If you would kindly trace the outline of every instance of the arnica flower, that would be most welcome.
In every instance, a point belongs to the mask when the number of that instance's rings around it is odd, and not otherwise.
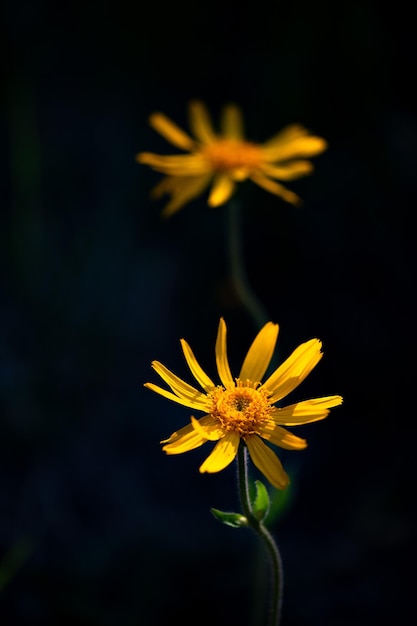
[[[226,203],[235,191],[236,183],[249,179],[266,190],[295,205],[300,205],[300,197],[276,181],[291,181],[311,173],[314,165],[305,158],[316,156],[325,150],[327,146],[325,139],[312,135],[301,125],[289,125],[265,143],[259,144],[247,141],[244,136],[242,114],[237,106],[230,104],[224,107],[221,116],[221,131],[218,135],[213,128],[207,109],[201,101],[192,101],[189,105],[189,122],[194,139],[159,111],[150,116],[150,125],[174,146],[190,153],[183,155],[159,155],[147,152],[139,153],[136,158],[139,163],[146,164],[167,176],[153,190],[152,194],[156,199],[167,193],[172,197],[164,209],[164,216],[170,216],[202,193],[212,183],[208,199],[208,206],[216,207]]]
[[[228,361],[226,343],[226,325],[222,317],[219,324],[215,350],[216,363],[221,385],[216,385],[200,366],[187,342],[182,338],[181,343],[184,355],[191,372],[203,391],[197,389],[182,380],[157,361],[152,362],[152,367],[167,384],[171,392],[152,383],[145,383],[146,387],[175,402],[204,413],[199,420],[191,415],[191,423],[175,432],[167,439],[161,442],[166,454],[180,454],[194,449],[209,441],[217,441],[215,447],[200,467],[200,472],[214,473],[225,469],[237,455],[239,444],[243,441],[246,445],[253,463],[275,488],[284,489],[289,483],[289,478],[276,454],[262,440],[288,450],[301,450],[307,446],[306,441],[286,430],[283,426],[297,426],[324,419],[332,408],[342,404],[342,396],[336,395],[306,400],[281,408],[276,405],[302,382],[322,358],[321,342],[316,338],[300,345],[264,382],[260,382],[267,370],[274,351],[279,329],[277,324],[269,322],[258,333],[245,358],[237,378],[233,378]]]

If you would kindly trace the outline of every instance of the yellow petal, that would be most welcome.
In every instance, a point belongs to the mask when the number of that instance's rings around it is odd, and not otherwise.
[[[245,180],[250,176],[252,169],[247,167],[241,166],[243,167],[235,168],[229,172],[229,174],[235,182],[241,182]]]
[[[253,342],[246,356],[239,374],[239,378],[244,382],[248,379],[254,383],[261,381],[269,365],[274,351],[279,329],[278,325],[269,321],[260,331]]]
[[[304,160],[296,160],[277,166],[266,164],[262,166],[263,173],[268,177],[275,178],[286,181],[290,181],[312,173],[313,169],[313,165],[310,161]]]
[[[197,184],[200,178],[209,181],[211,176],[198,177],[200,176],[173,176],[165,176],[151,191],[151,196],[153,199],[157,199],[161,197],[165,194],[169,194],[174,195],[182,191],[186,187],[193,184]]]
[[[285,127],[278,133],[265,142],[262,146],[266,148],[274,147],[278,144],[280,146],[284,144],[309,134],[309,132],[306,128],[301,125],[297,124],[292,124]]]
[[[182,208],[183,206],[203,193],[210,181],[212,175],[204,175],[190,178],[180,177],[179,184],[175,186],[172,185],[172,199],[165,205],[163,212],[164,217],[168,217],[172,215]]]
[[[285,489],[289,483],[289,478],[282,466],[281,462],[273,451],[263,443],[261,439],[256,435],[252,435],[245,438],[246,443],[252,460],[254,464],[264,475],[272,485],[278,489]]]
[[[210,404],[206,395],[199,391],[192,386],[185,382],[174,374],[171,371],[158,361],[152,361],[152,367],[159,375],[171,388],[174,393],[175,394],[186,401],[189,401],[195,404],[197,403],[199,408],[203,411]]]
[[[201,446],[201,445],[207,441],[207,439],[202,437],[196,430],[192,429],[192,431],[178,438],[174,441],[163,446],[162,450],[170,455],[177,454],[181,454],[189,451]]]
[[[181,149],[192,151],[195,146],[195,144],[191,137],[167,117],[163,113],[156,112],[150,116],[149,121],[150,124],[155,130],[172,144]]]
[[[292,450],[301,450],[307,447],[307,443],[306,440],[294,435],[285,429],[275,424],[271,421],[259,426],[257,430],[259,435],[273,444],[285,449]]]
[[[337,394],[332,396],[322,397],[299,402],[282,408],[276,408],[271,412],[271,416],[276,424],[291,425],[293,426],[306,424],[321,420],[327,417],[331,409],[342,404],[343,398]]]
[[[274,403],[280,400],[296,388],[314,368],[323,356],[321,349],[322,343],[317,339],[313,339],[298,346],[293,352],[267,380],[262,386],[271,393],[270,402]]]
[[[160,444],[169,444],[173,443],[186,436],[193,433],[195,430],[191,422],[185,426],[176,431],[167,439],[161,441]],[[199,419],[199,423],[203,426],[209,426],[213,423],[213,419],[211,415],[205,415]]]
[[[150,194],[152,199],[157,199],[161,198],[165,194],[169,194],[174,192],[176,184],[180,177],[165,176],[158,184],[153,187]]]
[[[212,423],[207,424],[202,423],[193,416],[191,416],[191,423],[194,429],[202,437],[208,440],[212,441],[216,441],[225,436],[225,432],[219,425],[219,421],[212,419]]]
[[[189,116],[190,126],[195,137],[203,143],[210,143],[215,140],[216,136],[212,126],[209,114],[205,105],[200,101],[193,101],[189,103]]]
[[[160,155],[145,152],[137,154],[136,159],[139,163],[149,165],[156,171],[174,176],[187,176],[185,177],[199,176],[210,173],[212,171],[208,168],[206,160],[199,154],[179,155]]]
[[[236,456],[238,450],[240,439],[239,435],[235,432],[229,432],[221,439],[218,442],[211,453],[200,467],[199,470],[202,473],[206,472],[210,473],[214,473],[222,470],[232,462]]]
[[[311,157],[319,154],[326,150],[328,144],[323,138],[308,135],[297,138],[282,143],[277,141],[273,144],[265,145],[264,143],[261,147],[262,153],[265,159],[270,162],[285,161],[291,159],[302,157]]]
[[[201,386],[206,392],[210,392],[215,388],[215,384],[213,382],[200,366],[193,353],[191,348],[187,342],[183,339],[181,339],[181,344],[185,358],[190,369],[194,377]]]
[[[221,116],[221,128],[223,136],[229,139],[242,140],[244,137],[244,130],[242,114],[240,108],[233,104],[228,104],[223,108]]]
[[[171,392],[155,384],[151,383],[145,383],[143,386],[149,389],[170,400],[187,407],[202,411],[208,411],[209,407],[208,403],[203,404],[203,402],[198,400],[194,401],[178,396]]]
[[[269,192],[274,194],[280,197],[286,201],[296,206],[300,206],[301,200],[295,193],[287,189],[282,185],[270,179],[265,176],[260,172],[253,172],[250,177],[252,181]]]
[[[234,192],[235,188],[235,183],[229,175],[225,174],[220,174],[215,177],[212,189],[211,189],[208,200],[209,207],[216,207],[221,205],[228,201]]]
[[[215,348],[216,362],[217,368],[221,382],[226,389],[235,388],[235,383],[231,373],[229,363],[228,364],[226,337],[227,331],[225,322],[223,318],[221,318],[219,324]]]

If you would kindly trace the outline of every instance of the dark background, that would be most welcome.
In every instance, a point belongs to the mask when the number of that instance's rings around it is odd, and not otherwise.
[[[306,452],[279,453],[293,478],[289,507],[272,528],[282,551],[285,571],[283,626],[366,626],[404,623],[413,605],[414,586],[408,572],[414,528],[410,511],[415,489],[415,425],[412,370],[414,330],[412,257],[416,192],[415,26],[400,2],[386,9],[372,0],[346,2],[210,2],[146,3],[118,2],[66,3],[5,1],[2,10],[3,95],[1,112],[0,345],[0,619],[2,626],[26,625],[133,626],[168,624],[262,625],[266,567],[256,539],[248,530],[233,530],[217,523],[208,511],[211,506],[228,510],[238,508],[234,466],[217,475],[199,475],[198,468],[211,446],[173,458],[161,453],[159,441],[189,421],[189,410],[164,400],[141,386],[146,381],[158,382],[149,365],[156,358],[191,382],[180,352],[179,337],[187,338],[205,369],[214,377],[214,344],[219,316],[228,322],[231,360],[237,369],[257,329],[233,292],[229,269],[226,208],[208,209],[205,195],[168,220],[161,220],[162,203],[149,200],[149,190],[161,177],[133,160],[137,151],[176,152],[147,125],[148,114],[159,109],[186,128],[186,104],[192,97],[205,100],[216,121],[223,103],[235,100],[244,110],[248,138],[262,142],[288,123],[299,122],[329,141],[329,150],[315,160],[315,175],[288,185],[305,200],[299,210],[247,182],[240,187],[243,247],[249,280],[271,319],[280,323],[279,356],[284,359],[299,343],[316,336],[323,340],[325,358],[297,392],[297,398],[341,393],[346,401],[327,420],[295,430],[310,441]]]

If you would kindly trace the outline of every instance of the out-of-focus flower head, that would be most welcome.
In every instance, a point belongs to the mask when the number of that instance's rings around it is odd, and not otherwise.
[[[208,198],[209,207],[217,207],[228,201],[236,189],[236,183],[249,179],[266,190],[295,205],[300,205],[300,197],[276,181],[290,181],[311,174],[314,165],[307,159],[323,152],[328,144],[320,137],[311,135],[307,129],[297,124],[289,125],[263,144],[253,143],[245,138],[241,110],[232,103],[223,108],[221,115],[220,133],[216,133],[205,105],[200,101],[192,101],[189,105],[189,122],[193,137],[184,131],[162,113],[153,113],[149,119],[151,126],[174,146],[189,154],[162,155],[146,152],[139,153],[136,158],[139,163],[145,164],[166,175],[151,193],[155,199],[167,193],[171,198],[164,210],[164,216],[172,215],[189,202],[200,195],[211,185]]]

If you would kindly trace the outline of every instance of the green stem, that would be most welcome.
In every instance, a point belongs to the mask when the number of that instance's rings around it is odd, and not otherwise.
[[[258,331],[271,319],[254,292],[246,275],[242,242],[242,232],[240,204],[236,198],[232,198],[228,205],[228,245],[231,276],[235,291],[239,299],[252,318]],[[279,351],[276,349],[272,358],[270,366],[275,370],[279,363]]]
[[[262,328],[268,321],[268,317],[262,305],[250,285],[246,275],[241,242],[241,224],[239,206],[237,199],[233,198],[229,203],[228,207],[229,227],[229,248],[231,272],[232,281],[238,297],[253,319],[258,329]]]
[[[238,451],[238,477],[239,493],[243,512],[248,521],[249,526],[258,534],[267,549],[270,560],[271,572],[271,606],[269,615],[268,626],[279,626],[281,618],[281,613],[283,593],[283,573],[282,562],[279,550],[272,536],[262,522],[253,514],[249,494],[249,487],[247,463],[247,448],[242,442]]]

